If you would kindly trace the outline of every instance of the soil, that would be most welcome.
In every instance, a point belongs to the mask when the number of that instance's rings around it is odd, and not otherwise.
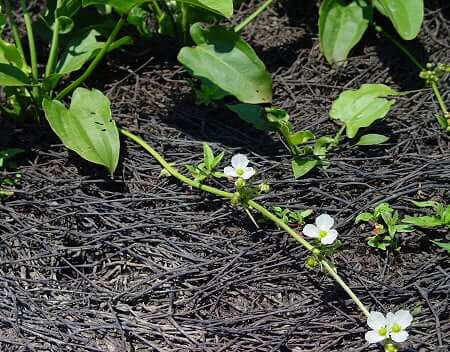
[[[365,319],[345,293],[323,271],[305,269],[306,252],[286,234],[266,223],[257,228],[242,210],[225,201],[191,189],[170,178],[160,177],[160,165],[139,147],[124,139],[120,165],[113,180],[100,167],[92,166],[66,150],[46,126],[12,125],[0,120],[0,147],[26,147],[29,151],[19,167],[22,183],[14,195],[0,203],[0,351],[21,351],[182,352],[207,351],[265,352],[380,351],[380,347],[368,345],[364,339]],[[176,61],[177,43],[160,38],[139,42],[127,53],[113,53],[87,85],[105,91],[112,100],[115,120],[150,143],[177,166],[200,161],[203,141],[209,142],[216,151],[225,151],[227,160],[236,152],[246,153],[273,190],[259,200],[265,204],[332,214],[337,220],[343,248],[333,261],[348,284],[371,309],[385,312],[402,308],[414,311],[414,322],[403,351],[449,351],[450,341],[450,278],[449,255],[428,240],[450,241],[448,230],[418,231],[403,235],[400,252],[378,252],[366,245],[371,228],[354,225],[354,216],[386,200],[402,214],[417,214],[409,199],[434,199],[450,203],[450,139],[439,127],[434,116],[440,111],[432,93],[418,78],[418,72],[394,46],[372,32],[366,35],[343,69],[331,69],[320,54],[317,32],[317,9],[312,1],[279,1],[244,33],[273,74],[275,86],[274,104],[288,110],[297,129],[310,129],[319,135],[336,133],[338,128],[328,117],[331,102],[345,89],[355,89],[364,83],[384,83],[410,94],[401,97],[388,117],[370,130],[387,134],[391,141],[379,147],[362,148],[347,140],[330,155],[331,166],[294,181],[290,169],[289,155],[277,135],[266,135],[251,128],[222,106],[195,106],[189,76]],[[418,39],[407,44],[422,61],[450,63],[450,5],[445,1],[427,1],[425,25]],[[239,8],[235,23],[252,11],[259,2],[251,1]],[[445,100],[450,103],[448,81],[444,82]],[[217,181],[220,186],[231,189],[232,183]]]

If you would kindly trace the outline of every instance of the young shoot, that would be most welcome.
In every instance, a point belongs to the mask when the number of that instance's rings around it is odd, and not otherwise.
[[[398,251],[401,249],[399,234],[404,233],[411,232],[414,230],[412,226],[408,224],[402,224],[399,213],[395,210],[387,203],[382,203],[374,208],[373,212],[368,212],[362,213],[355,218],[355,223],[364,222],[370,223],[373,227],[372,233],[375,234],[368,238],[368,243],[371,247],[385,251],[389,248]]]

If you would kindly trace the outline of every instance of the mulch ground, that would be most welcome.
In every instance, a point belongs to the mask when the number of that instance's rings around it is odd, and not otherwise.
[[[364,342],[365,320],[345,293],[323,272],[304,268],[307,252],[286,235],[267,223],[258,230],[241,209],[232,207],[230,203],[188,188],[171,179],[158,177],[162,168],[140,148],[124,139],[120,166],[113,181],[101,170],[67,151],[45,126],[14,126],[11,133],[3,120],[0,146],[24,146],[30,149],[19,169],[23,180],[15,195],[0,203],[0,351],[98,351],[105,352],[284,351],[380,351]],[[177,46],[160,38],[134,46],[128,54],[113,54],[89,84],[105,91],[112,100],[115,119],[156,147],[171,162],[179,166],[200,161],[203,141],[208,141],[216,151],[226,151],[226,161],[236,152],[246,153],[273,189],[260,200],[266,204],[331,214],[338,219],[338,228],[344,247],[334,260],[339,272],[370,308],[383,311],[405,308],[414,311],[415,319],[404,351],[448,351],[450,344],[450,280],[449,255],[430,244],[429,239],[448,241],[450,236],[445,229],[404,234],[400,253],[379,253],[366,245],[371,228],[352,224],[356,215],[382,201],[388,201],[403,214],[414,214],[409,199],[435,199],[450,202],[450,138],[443,133],[434,118],[439,109],[430,89],[424,87],[415,68],[389,42],[369,32],[342,70],[330,69],[320,54],[317,35],[317,11],[315,6],[294,0],[281,2],[248,28],[245,35],[272,71],[275,84],[274,104],[288,110],[297,128],[308,128],[320,135],[338,131],[327,115],[332,102],[343,89],[357,88],[364,83],[384,83],[412,93],[400,98],[388,118],[371,130],[391,136],[388,145],[363,149],[347,141],[331,154],[331,167],[317,170],[301,180],[292,179],[289,156],[277,135],[265,135],[240,122],[231,112],[220,106],[195,106],[189,77],[176,61]],[[426,20],[419,39],[408,44],[421,60],[450,63],[450,5],[445,1],[427,1]],[[236,22],[256,7],[257,1],[251,1],[239,10]],[[229,189],[233,184],[224,181],[222,186]]]

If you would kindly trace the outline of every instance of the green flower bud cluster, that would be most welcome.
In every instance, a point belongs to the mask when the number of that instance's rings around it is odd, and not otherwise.
[[[433,83],[438,83],[443,76],[448,73],[450,73],[450,65],[448,64],[444,64],[440,63],[436,65],[432,63],[428,63],[425,69],[421,72],[419,76],[427,82],[427,84],[431,85]]]

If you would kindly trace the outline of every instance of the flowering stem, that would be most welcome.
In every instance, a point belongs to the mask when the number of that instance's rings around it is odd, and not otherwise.
[[[235,193],[228,192],[209,186],[200,183],[183,175],[163,158],[160,154],[141,138],[124,129],[119,129],[120,133],[138,144],[154,157],[168,173],[182,182],[190,186],[224,198],[231,199],[235,198]],[[320,253],[319,249],[313,246],[298,233],[266,208],[254,200],[248,200],[246,203],[247,206],[257,211],[262,215],[276,224],[290,235],[305,248],[315,255],[321,254]],[[324,259],[320,258],[319,260],[322,266],[330,275],[339,284],[355,303],[365,316],[369,316],[369,311],[346,283],[342,279],[337,273],[335,269]]]
[[[388,33],[379,25],[375,25],[375,30],[381,34],[386,38],[392,42],[397,48],[403,52],[414,65],[418,67],[420,71],[423,71],[425,68],[412,54],[405,46]],[[437,82],[433,81],[430,83],[435,96],[438,102],[439,106],[447,121],[450,121],[449,113],[441,93]]]

